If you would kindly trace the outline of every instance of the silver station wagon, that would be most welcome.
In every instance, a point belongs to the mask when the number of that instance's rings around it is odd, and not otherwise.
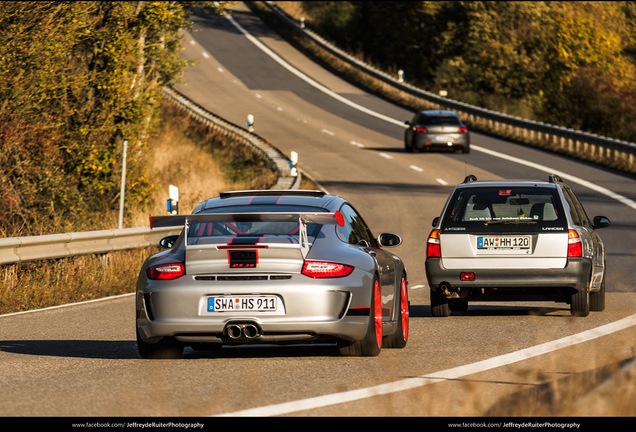
[[[141,268],[137,284],[136,309],[137,345],[142,358],[180,358],[186,345],[196,349],[208,349],[237,344],[337,343],[341,355],[378,355],[382,347],[401,348],[407,344],[409,320],[406,270],[402,261],[386,249],[400,245],[402,239],[394,234],[384,233],[375,238],[359,213],[345,199],[318,191],[230,191],[200,203],[191,215],[152,216],[152,226],[184,226],[180,236],[165,237],[160,243],[167,249],[149,258]]]
[[[472,174],[453,190],[444,207],[441,216],[433,220],[433,228],[427,243],[426,271],[430,289],[432,316],[447,317],[453,311],[466,311],[469,301],[551,301],[568,303],[573,316],[587,316],[590,311],[602,311],[605,307],[605,251],[603,243],[596,230],[611,225],[606,216],[597,216],[590,220],[574,192],[558,176],[550,175],[548,181],[478,181]]]

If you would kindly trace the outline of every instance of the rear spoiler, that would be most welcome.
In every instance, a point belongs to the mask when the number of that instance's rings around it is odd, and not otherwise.
[[[324,225],[325,224],[337,224],[337,213],[199,213],[201,214],[178,215],[150,216],[150,228],[173,227],[186,226],[186,224],[210,222],[257,222],[276,221],[283,222],[302,221],[306,224],[311,223]]]
[[[309,223],[324,225],[329,224],[341,224],[342,215],[338,212],[334,213],[207,213],[201,214],[179,215],[150,216],[150,228],[169,227],[183,226],[185,228],[194,223],[225,222],[297,222],[299,226],[298,233],[298,245],[293,247],[298,247],[301,251],[304,260],[307,255],[310,247],[308,242],[307,227]],[[226,249],[238,249],[242,246],[233,246],[229,245],[223,246],[211,246],[217,249],[221,248]],[[280,245],[272,245],[267,247],[290,247],[282,244]]]

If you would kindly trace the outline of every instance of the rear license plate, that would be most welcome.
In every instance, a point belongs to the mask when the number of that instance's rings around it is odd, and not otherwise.
[[[477,249],[498,250],[509,250],[530,249],[530,236],[486,236],[477,238]]]
[[[222,296],[220,297],[208,297],[208,312],[231,312],[242,311],[265,312],[276,311],[278,307],[278,296]]]

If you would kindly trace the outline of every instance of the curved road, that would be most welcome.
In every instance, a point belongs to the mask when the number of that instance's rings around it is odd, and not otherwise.
[[[636,357],[636,276],[630,271],[636,257],[636,180],[583,163],[473,133],[474,150],[468,155],[444,153],[404,154],[401,122],[413,114],[368,94],[321,69],[284,42],[241,5],[233,12],[233,20],[211,15],[195,16],[195,32],[186,35],[184,58],[198,60],[177,89],[212,112],[242,126],[248,114],[254,114],[256,132],[288,154],[293,150],[300,154],[300,166],[331,193],[347,197],[359,209],[375,233],[391,230],[406,239],[396,251],[409,269],[411,326],[410,341],[404,350],[385,350],[376,358],[339,358],[331,346],[264,347],[233,347],[211,352],[186,351],[184,360],[144,361],[137,354],[134,339],[134,301],[132,295],[35,312],[0,316],[0,416],[203,416],[226,415],[376,416],[395,415],[460,416],[546,414],[532,409],[544,385],[582,376],[584,372]],[[496,303],[472,304],[468,311],[443,319],[431,318],[424,268],[424,243],[453,185],[462,181],[467,173],[481,178],[548,178],[540,166],[574,177],[568,181],[584,203],[589,215],[609,215],[613,226],[600,232],[608,248],[607,309],[584,318],[572,318],[566,304],[542,303]],[[261,43],[282,59],[279,63],[253,42]],[[576,412],[568,409],[547,415],[566,415]],[[382,116],[360,111],[360,106]],[[248,39],[239,26],[256,39]],[[333,98],[334,93],[352,103]]]

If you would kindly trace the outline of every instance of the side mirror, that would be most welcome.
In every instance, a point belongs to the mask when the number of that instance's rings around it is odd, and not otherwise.
[[[593,228],[595,229],[609,227],[611,224],[610,219],[604,216],[595,216],[593,220]]]
[[[409,127],[411,123],[409,122],[411,121],[406,120],[404,122],[405,125],[409,125]]]
[[[394,247],[398,246],[402,243],[402,239],[399,235],[388,233],[381,233],[378,238],[378,242],[381,246],[386,247]]]
[[[178,239],[179,235],[171,235],[161,239],[159,243],[160,246],[165,249],[168,249],[172,248],[177,239]]]
[[[439,221],[439,219],[441,218],[437,217],[435,218],[434,218],[432,223],[432,227],[436,227],[438,225]]]

